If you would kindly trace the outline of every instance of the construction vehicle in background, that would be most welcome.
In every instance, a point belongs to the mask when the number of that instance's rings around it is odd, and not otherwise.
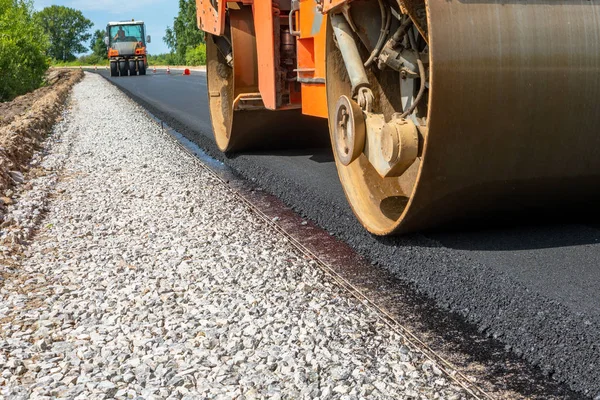
[[[462,1],[434,0],[197,0],[198,27],[207,33],[207,75],[210,112],[217,146],[225,153],[269,146],[283,138],[300,138],[316,127],[314,117],[326,119],[341,185],[356,216],[371,233],[382,235],[420,230],[460,220],[544,209],[554,210],[557,215],[576,207],[596,207],[600,188],[600,0]]]
[[[107,36],[105,38],[105,42],[108,48],[108,57],[110,64],[110,74],[112,77],[123,76],[145,75],[148,64],[146,46],[151,40],[150,36],[145,36],[145,26],[143,21],[133,21],[109,22],[106,29]]]

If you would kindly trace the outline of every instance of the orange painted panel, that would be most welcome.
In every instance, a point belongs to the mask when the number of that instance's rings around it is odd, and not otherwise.
[[[302,78],[324,82],[325,76],[325,52],[327,16],[318,11],[316,2],[313,0],[301,0],[299,15],[300,37],[297,41],[298,77],[301,81]],[[302,83],[302,110],[304,114],[321,117],[328,117],[325,83]]]
[[[258,90],[258,78],[256,48],[256,42],[254,34],[254,22],[252,13],[249,8],[239,11],[230,13],[229,17],[233,52],[234,91],[234,95],[257,92]]]
[[[267,109],[275,110],[277,108],[276,97],[275,55],[273,31],[274,27],[273,20],[275,11],[277,13],[276,17],[279,18],[278,10],[274,10],[271,1],[261,0],[263,1],[254,1],[253,6],[254,20],[257,48],[257,53],[259,77],[259,88],[264,104]]]
[[[225,18],[226,4],[225,0],[218,0],[217,8],[213,7],[210,0],[196,0],[197,20],[198,28],[208,33],[219,36],[224,35],[225,23]]]
[[[314,39],[309,37],[310,38],[301,38],[297,39],[297,48],[296,46],[298,68],[299,72],[306,70],[306,74],[314,75],[314,71],[309,71],[315,69],[314,48]]]
[[[306,115],[327,118],[328,114],[325,84],[302,84],[302,113]]]
[[[326,41],[326,28],[328,21],[327,16],[323,16],[320,28],[317,34],[314,35],[315,47],[314,45],[315,69],[315,76],[325,78],[325,65],[326,47],[325,49]]]

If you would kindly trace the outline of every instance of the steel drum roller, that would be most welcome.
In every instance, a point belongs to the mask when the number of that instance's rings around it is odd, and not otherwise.
[[[526,210],[552,209],[559,213],[570,205],[582,203],[588,206],[600,197],[600,8],[600,1],[529,1],[433,0],[427,2],[429,37],[429,93],[427,123],[421,155],[412,167],[401,177],[381,179],[363,157],[348,166],[337,163],[341,181],[355,214],[370,231],[380,235],[419,230],[454,221]],[[327,57],[328,103],[348,92],[347,82],[339,78],[339,61],[332,55]],[[335,53],[335,47],[330,40],[328,53]]]

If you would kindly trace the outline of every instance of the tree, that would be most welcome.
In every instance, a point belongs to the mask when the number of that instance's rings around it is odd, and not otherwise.
[[[203,43],[194,48],[189,48],[186,52],[186,65],[191,66],[206,65],[206,44]]]
[[[175,55],[172,53],[167,53],[165,54],[151,55],[150,53],[148,56],[148,63],[155,66],[158,65],[173,65],[178,63],[175,59]]]
[[[166,45],[174,52],[179,63],[186,63],[186,54],[188,50],[197,48],[202,43],[204,43],[204,33],[198,29],[196,15],[196,4],[195,0],[179,0],[179,13],[174,19],[173,27],[168,27],[163,38]]]
[[[96,30],[92,36],[90,43],[90,49],[92,50],[92,54],[101,58],[102,59],[107,59],[107,47],[104,41],[106,34],[105,30]]]
[[[85,52],[87,49],[82,43],[88,41],[92,35],[86,32],[93,26],[91,21],[85,18],[81,12],[77,10],[63,6],[53,5],[44,9],[36,14],[36,19],[40,24],[48,36],[50,41],[49,55],[53,58],[58,60],[67,61],[74,60],[76,54]]]
[[[48,67],[48,61],[45,53],[49,42],[42,29],[33,20],[33,7],[31,1],[17,0],[0,0],[0,101],[6,101],[11,100],[15,97],[35,89],[43,83],[45,73]]]

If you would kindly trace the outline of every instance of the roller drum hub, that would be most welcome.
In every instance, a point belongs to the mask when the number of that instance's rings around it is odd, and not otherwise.
[[[357,103],[345,96],[341,96],[338,101],[336,107],[336,118],[334,138],[334,146],[338,160],[344,165],[348,165],[355,160],[362,152],[364,148],[365,138],[365,124],[361,109]]]

